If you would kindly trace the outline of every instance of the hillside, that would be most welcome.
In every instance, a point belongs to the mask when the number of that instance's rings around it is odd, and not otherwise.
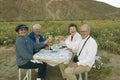
[[[116,8],[101,2],[99,2],[92,0],[0,0],[0,21],[6,21],[27,20],[73,20],[90,19],[120,19],[120,9]]]

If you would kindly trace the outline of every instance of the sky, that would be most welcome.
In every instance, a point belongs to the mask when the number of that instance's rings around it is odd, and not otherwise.
[[[103,2],[113,6],[119,8],[120,8],[120,0],[95,0],[98,1]]]

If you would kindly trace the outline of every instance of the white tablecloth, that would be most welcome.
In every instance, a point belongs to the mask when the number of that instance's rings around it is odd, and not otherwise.
[[[53,50],[45,50],[43,49],[41,50],[33,56],[34,60],[41,61],[45,62],[51,66],[55,66],[61,63],[68,64],[72,57],[72,53],[69,51],[65,49]]]

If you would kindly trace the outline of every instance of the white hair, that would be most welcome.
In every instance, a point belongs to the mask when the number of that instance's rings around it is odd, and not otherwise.
[[[89,31],[91,30],[89,25],[87,24],[83,24],[80,28],[81,30],[82,27],[86,27]]]
[[[40,30],[41,26],[40,24],[34,24],[33,27],[33,29],[39,28]]]

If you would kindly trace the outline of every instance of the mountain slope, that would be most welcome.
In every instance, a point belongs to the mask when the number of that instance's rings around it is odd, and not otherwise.
[[[104,3],[91,0],[0,0],[0,21],[6,21],[27,20],[73,20],[90,19],[120,19],[120,9],[113,7]]]

